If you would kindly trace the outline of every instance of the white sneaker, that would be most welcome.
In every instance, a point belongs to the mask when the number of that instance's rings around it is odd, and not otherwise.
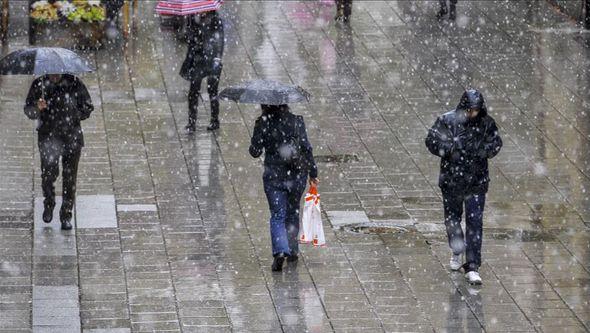
[[[465,278],[467,279],[470,284],[479,285],[483,284],[482,283],[482,280],[478,272],[476,271],[469,271],[469,272],[465,274]]]
[[[462,266],[461,254],[453,254],[450,260],[450,266],[451,270],[456,271],[460,270],[460,269]]]

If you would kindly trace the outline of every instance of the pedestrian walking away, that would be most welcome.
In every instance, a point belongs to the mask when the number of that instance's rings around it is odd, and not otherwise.
[[[93,105],[89,94],[85,86],[79,78],[69,74],[49,74],[37,78],[32,84],[27,96],[24,111],[29,118],[37,120],[38,146],[40,152],[42,187],[44,202],[43,220],[47,223],[51,222],[55,205],[55,194],[54,185],[59,173],[59,161],[61,156],[62,163],[63,200],[60,212],[61,228],[65,230],[71,229],[72,211],[75,201],[77,169],[84,140],[80,121],[87,119],[93,110]]]
[[[351,14],[352,14],[352,0],[336,0],[337,13],[335,17],[336,22],[337,21],[344,22],[349,22]]]
[[[450,21],[451,20],[455,20],[456,16],[456,8],[457,0],[443,0],[439,0],[440,8],[438,13],[437,14],[437,18],[442,19],[448,12],[449,16]],[[447,7],[447,1],[449,2],[449,7]]]
[[[184,79],[190,81],[190,86],[188,98],[188,102],[189,106],[187,130],[193,132],[196,128],[198,101],[201,96],[200,93],[201,83],[204,78],[207,78],[207,90],[210,101],[211,111],[211,119],[207,130],[215,130],[219,128],[219,102],[217,99],[218,89],[222,68],[222,57],[224,49],[224,38],[223,21],[216,11],[211,11],[203,13],[197,14],[189,16],[188,28],[188,33],[189,44],[186,57],[181,67],[180,74]]]
[[[439,186],[442,192],[445,222],[449,245],[452,251],[450,266],[453,271],[463,268],[470,283],[481,284],[481,278],[478,272],[481,262],[482,230],[483,226],[482,221],[486,194],[488,190],[489,182],[488,159],[492,158],[497,155],[503,145],[495,121],[488,113],[484,98],[480,92],[474,89],[465,90],[456,109],[440,116],[429,131],[425,143],[431,153],[441,158],[440,167]],[[461,227],[463,208],[465,208],[466,229],[465,236]],[[465,252],[465,262],[461,262],[461,256]]]
[[[262,114],[256,121],[249,151],[252,157],[257,158],[264,152],[264,164],[263,183],[271,214],[270,221],[270,230],[274,260],[272,266],[272,271],[281,271],[285,258],[290,262],[294,262],[298,260],[299,213],[301,200],[308,178],[310,184],[315,186],[319,183],[317,166],[313,158],[312,147],[308,139],[303,117],[292,114],[287,105],[262,105]]]

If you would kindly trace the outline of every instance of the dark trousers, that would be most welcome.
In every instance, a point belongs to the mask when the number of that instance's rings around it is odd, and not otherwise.
[[[211,121],[218,121],[219,109],[219,101],[214,97],[217,97],[220,78],[220,74],[216,74],[207,77],[207,90],[210,101],[211,111]],[[189,108],[189,123],[196,124],[197,116],[198,101],[200,97],[200,93],[201,83],[204,78],[200,78],[191,81],[188,98]]]
[[[41,162],[42,191],[43,191],[45,205],[55,205],[55,193],[54,184],[59,174],[59,161],[61,156],[62,164],[63,200],[60,212],[60,217],[61,221],[71,220],[73,207],[75,201],[76,183],[78,164],[81,152],[81,146],[76,144],[74,145],[65,145],[60,140],[50,137],[39,141],[39,146]]]
[[[440,0],[439,1],[441,9],[444,9],[446,12],[447,6],[447,1],[450,3],[451,10],[455,10],[454,9],[456,5],[458,0]]]
[[[298,254],[299,213],[301,198],[305,190],[307,177],[303,176],[289,180],[264,179],[264,189],[268,202],[271,214],[270,223],[270,230],[272,242],[272,248],[273,256],[283,254],[286,256]]]
[[[482,230],[483,226],[482,222],[485,202],[485,194],[473,195],[459,195],[443,193],[443,199],[445,222],[449,245],[454,254],[461,254],[465,250],[465,262],[464,267],[465,271],[476,270],[480,267],[481,263]],[[466,234],[465,237],[461,226],[461,221],[465,205]]]
[[[352,0],[336,0],[337,10],[339,14],[341,13],[346,17],[350,17],[352,13]]]

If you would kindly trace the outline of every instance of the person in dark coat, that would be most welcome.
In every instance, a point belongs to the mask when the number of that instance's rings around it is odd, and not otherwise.
[[[449,244],[453,253],[450,265],[452,270],[459,270],[462,266],[466,273],[466,278],[472,283],[478,284],[482,282],[477,269],[481,266],[482,220],[486,195],[489,183],[488,159],[492,158],[497,155],[503,145],[494,119],[488,114],[485,102],[481,93],[473,88],[465,91],[456,109],[440,116],[429,131],[425,143],[431,154],[441,157],[439,183],[442,193],[444,206],[445,222]],[[464,237],[460,224],[464,205],[466,212],[466,237]],[[465,251],[465,263],[461,265],[461,255]]]
[[[352,14],[352,0],[336,0],[337,14],[335,18],[336,21],[347,22],[349,22],[351,14]]]
[[[456,8],[457,0],[443,0],[439,0],[440,8],[438,13],[437,14],[437,18],[442,19],[448,12],[449,16],[450,21],[451,20],[455,20],[456,16]],[[447,7],[447,1],[449,2],[449,7]]]
[[[43,220],[47,223],[51,222],[55,205],[55,196],[54,185],[59,173],[59,159],[62,158],[63,196],[63,201],[60,211],[61,229],[68,230],[72,228],[71,221],[75,199],[77,168],[84,141],[81,125],[81,121],[87,119],[93,110],[93,105],[89,94],[85,86],[79,78],[65,73],[64,75],[46,75],[35,79],[29,90],[24,109],[25,114],[31,119],[37,119],[38,145],[40,153],[42,178],[42,187],[44,198],[44,205]]]
[[[223,21],[216,11],[211,11],[205,13],[194,15],[188,20],[188,32],[189,44],[187,54],[181,68],[180,75],[185,79],[190,81],[190,87],[188,99],[189,107],[189,113],[188,122],[186,129],[193,132],[196,128],[198,100],[200,96],[200,87],[203,79],[207,77],[207,89],[210,101],[211,109],[211,119],[207,130],[215,130],[219,128],[219,102],[216,98],[218,93],[218,89],[222,68],[222,59],[224,48],[224,38]]]
[[[319,184],[317,166],[314,159],[311,145],[308,139],[303,117],[292,114],[287,105],[274,106],[262,105],[262,114],[256,121],[249,151],[252,157],[257,158],[264,152],[264,164],[263,183],[271,214],[270,227],[274,260],[272,266],[272,271],[281,271],[285,257],[289,261],[294,262],[298,260],[299,211],[301,198],[305,190],[307,180],[314,185]]]

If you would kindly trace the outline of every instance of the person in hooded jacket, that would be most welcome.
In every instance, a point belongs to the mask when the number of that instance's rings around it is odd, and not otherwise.
[[[449,245],[453,253],[450,263],[451,270],[458,270],[462,267],[469,282],[475,284],[481,284],[481,278],[478,271],[481,264],[482,222],[486,194],[488,190],[489,182],[488,160],[497,155],[503,145],[494,119],[488,114],[484,98],[480,92],[474,89],[465,90],[456,109],[438,117],[436,121],[428,133],[425,143],[431,153],[441,158],[439,184],[442,192],[446,227]],[[466,236],[460,225],[464,206],[466,213]],[[465,251],[465,263],[461,263],[461,256]]]
[[[308,139],[303,117],[292,114],[287,105],[274,106],[270,105],[262,105],[262,114],[256,121],[249,151],[252,157],[257,158],[264,152],[264,164],[263,183],[271,214],[270,223],[270,230],[272,242],[272,249],[274,260],[272,266],[272,271],[281,271],[285,258],[290,262],[294,262],[298,260],[299,211],[301,198],[305,190],[308,178],[310,185],[315,186],[319,183],[317,166],[314,159],[311,145]]]
[[[224,36],[223,21],[216,11],[211,11],[194,15],[189,17],[187,29],[188,41],[189,44],[186,57],[182,65],[180,72],[181,77],[191,82],[190,86],[188,98],[189,109],[187,131],[194,131],[196,128],[198,100],[200,96],[201,83],[204,78],[207,78],[207,91],[209,96],[211,109],[211,119],[207,130],[214,130],[218,129],[220,125],[218,117],[219,113],[219,102],[216,98],[218,94],[218,89],[222,68],[222,59],[224,48]]]
[[[59,161],[61,156],[62,162],[63,192],[63,200],[60,212],[61,228],[69,231],[72,227],[71,222],[73,205],[75,201],[76,181],[78,164],[84,141],[81,125],[81,121],[87,119],[93,110],[93,105],[89,94],[85,86],[80,79],[70,74],[56,75],[52,74],[39,77],[32,84],[27,96],[24,111],[29,118],[37,120],[38,144],[41,162],[42,189],[44,197],[43,221],[47,223],[51,222],[55,205],[55,194],[54,185],[59,173]]]

